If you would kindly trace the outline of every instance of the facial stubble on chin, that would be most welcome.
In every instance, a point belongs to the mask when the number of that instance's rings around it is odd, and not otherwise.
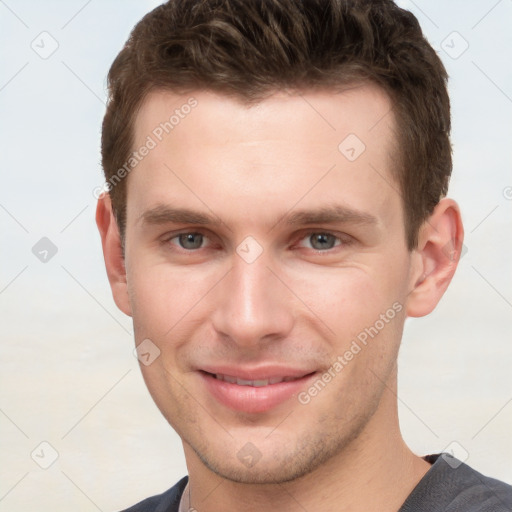
[[[307,433],[297,440],[296,445],[290,453],[284,455],[277,453],[262,453],[262,457],[253,467],[247,468],[238,460],[235,449],[229,458],[226,453],[222,455],[227,464],[220,464],[220,456],[212,453],[208,447],[208,441],[201,447],[197,443],[188,441],[186,436],[182,436],[182,441],[188,445],[195,453],[204,466],[219,477],[233,482],[242,484],[277,485],[298,480],[310,474],[344,452],[348,452],[353,441],[359,437],[377,409],[385,387],[383,383],[378,392],[369,403],[366,410],[350,419],[335,418],[327,418],[325,414],[318,420],[318,430]],[[321,433],[323,424],[328,421],[340,423],[331,427],[327,437]],[[227,442],[228,449],[232,449],[234,443],[227,433],[223,432]],[[307,414],[305,410],[296,413]],[[208,435],[202,438],[208,439]]]

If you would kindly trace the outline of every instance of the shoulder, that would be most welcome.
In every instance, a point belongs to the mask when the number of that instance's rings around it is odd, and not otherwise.
[[[482,474],[447,453],[425,456],[426,461],[433,463],[431,468],[409,496],[399,512],[434,512],[438,511],[449,512],[510,512],[512,508],[512,486]]]
[[[185,477],[172,487],[163,493],[155,496],[150,497],[120,512],[178,512],[180,500],[184,489],[188,481],[188,477]]]

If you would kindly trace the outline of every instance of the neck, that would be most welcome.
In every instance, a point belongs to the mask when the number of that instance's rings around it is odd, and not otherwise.
[[[206,468],[189,446],[184,444],[189,474],[190,506],[201,512],[213,512],[218,510],[255,512],[263,510],[282,509],[291,512],[309,510],[320,512],[361,512],[369,510],[378,510],[382,512],[396,512],[416,485],[430,468],[430,464],[412,453],[402,439],[399,428],[396,395],[396,376],[384,391],[379,407],[362,432],[340,453],[335,455],[319,468],[295,480],[282,484],[242,484],[225,479]]]

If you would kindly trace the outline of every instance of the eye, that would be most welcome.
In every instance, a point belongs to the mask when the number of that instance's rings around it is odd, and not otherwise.
[[[301,240],[305,240],[309,244],[309,248],[311,248],[317,251],[326,251],[331,249],[342,244],[342,240],[337,236],[331,233],[327,232],[310,232]]]
[[[189,232],[185,233],[181,233],[171,237],[166,240],[173,245],[177,245],[172,241],[177,239],[177,243],[181,249],[191,251],[196,249],[200,249],[205,239],[204,235],[202,233],[194,232]]]

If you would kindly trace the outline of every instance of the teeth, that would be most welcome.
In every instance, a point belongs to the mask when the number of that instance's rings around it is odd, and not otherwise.
[[[268,379],[254,380],[247,380],[239,378],[232,376],[220,374],[215,374],[215,377],[219,380],[238,385],[245,386],[261,387],[274,384],[296,380],[298,378],[292,377],[277,377]]]
[[[259,387],[266,386],[269,384],[269,380],[267,379],[265,380],[257,380],[253,381],[252,385],[255,387]]]

